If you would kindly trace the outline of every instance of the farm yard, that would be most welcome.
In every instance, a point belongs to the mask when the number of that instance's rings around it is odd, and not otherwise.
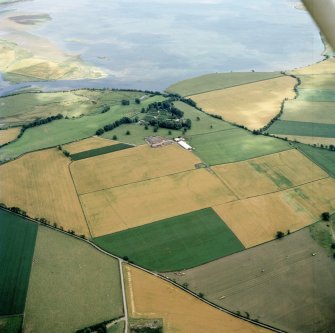
[[[235,200],[236,198],[227,187],[225,187],[217,177],[205,169],[198,169],[179,173],[149,180],[134,183],[92,193],[81,195],[80,199],[92,233],[92,237],[97,237],[115,232],[161,220],[166,218],[183,214],[196,210],[198,210],[218,204]]]
[[[333,211],[335,208],[335,181],[330,178],[326,178],[319,181],[312,182],[298,187],[280,192],[250,198],[216,206],[213,207],[216,212],[225,222],[246,248],[252,247],[274,239],[278,230],[285,233],[298,230],[319,220],[321,213],[327,211]]]
[[[121,257],[127,257],[132,261],[141,266],[154,271],[166,271],[179,270],[200,265],[212,260],[243,250],[244,248],[240,242],[213,210],[209,208],[156,222],[139,227],[100,237],[94,239],[94,242],[102,248]]]
[[[123,315],[123,310],[120,279],[118,262],[114,259],[97,251],[89,245],[79,240],[74,239],[69,236],[56,232],[40,225],[39,229],[28,292],[23,328],[25,332],[45,333],[74,332],[75,329],[81,329],[100,322],[113,319]]]
[[[261,195],[286,189],[323,178],[328,177],[327,173],[322,170],[297,150],[293,149],[286,151],[240,162],[217,165],[211,168],[240,199]]]
[[[133,318],[162,318],[164,326],[164,333],[187,332],[197,333],[210,332],[236,333],[240,332],[261,333],[266,333],[271,332],[266,329],[251,324],[213,308],[176,287],[154,276],[128,265],[124,268],[127,291],[127,302],[129,305],[129,316]]]
[[[240,314],[280,328],[285,331],[310,333],[315,332],[330,332],[335,324],[334,312],[335,308],[335,291],[333,287],[335,270],[333,260],[324,249],[319,246],[311,237],[309,229],[305,229],[270,243],[250,249],[186,271],[167,274],[170,279],[174,279],[180,284],[187,283],[189,289],[197,293],[203,291],[206,299]]]
[[[247,127],[248,129],[255,130],[262,128],[270,122],[280,111],[282,103],[284,99],[292,99],[296,95],[293,89],[297,82],[296,79],[289,76],[283,76],[281,77],[238,86],[191,96],[189,97],[196,102],[198,106],[202,108],[206,113],[222,116],[224,120]],[[235,96],[239,96],[238,100]]]
[[[24,218],[0,209],[0,264],[1,268],[0,281],[0,327],[17,326],[16,322],[22,320],[22,318],[18,319],[5,318],[1,319],[3,316],[23,314],[24,310],[32,262],[34,251],[37,232],[37,226],[25,220]]]
[[[0,146],[10,142],[16,139],[20,132],[20,128],[18,127],[14,128],[9,128],[4,130],[0,130]]]
[[[195,148],[195,153],[206,163],[210,165],[215,165],[240,161],[271,154],[291,149],[292,147],[286,141],[264,136],[251,134],[242,129],[234,128],[236,129],[222,131],[201,135],[192,136],[189,141],[191,146]]]
[[[26,211],[30,217],[46,218],[51,224],[56,223],[61,226],[66,230],[70,229],[74,230],[77,234],[89,235],[88,229],[85,220],[69,170],[69,166],[70,160],[64,156],[62,152],[55,148],[42,151],[30,153],[14,161],[4,164],[0,166],[0,201],[9,207],[16,206]]]
[[[146,145],[102,155],[92,158],[75,162],[71,164],[71,171],[77,190],[79,194],[88,193],[101,190],[169,175],[195,169],[195,165],[201,162],[197,157],[191,154],[175,144],[172,144],[161,148],[153,149]]]
[[[234,73],[220,73],[208,74],[201,76],[181,81],[167,88],[166,91],[170,93],[176,93],[182,96],[189,96],[203,93],[211,91],[223,89],[242,85],[259,81],[267,80],[282,76],[281,72],[236,72]]]

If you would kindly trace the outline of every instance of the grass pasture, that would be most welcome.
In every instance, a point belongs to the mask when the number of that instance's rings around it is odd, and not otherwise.
[[[217,177],[205,169],[197,169],[157,178],[82,195],[80,197],[84,210],[92,231],[93,238],[157,221],[170,217],[180,215],[205,208],[234,200],[236,198],[230,191]]]
[[[105,250],[121,257],[127,256],[129,259],[137,264],[153,271],[167,271],[180,270],[200,265],[224,256],[243,250],[245,248],[219,217],[211,208],[201,210],[159,221],[139,227],[104,236],[94,239],[95,243]]]
[[[103,321],[112,319],[121,316],[123,312],[120,277],[118,262],[114,259],[97,251],[89,245],[79,240],[44,227],[39,227],[35,253],[28,293],[24,323],[24,332],[46,333],[72,332],[76,329],[81,329]]]
[[[8,316],[0,317],[0,332],[3,333],[21,333],[22,331],[22,324],[23,316],[21,315],[14,316],[16,315],[12,316]]]
[[[99,148],[107,147],[119,143],[116,141],[110,140],[102,138],[97,136],[94,136],[89,138],[77,141],[63,146],[62,148],[70,153],[70,155],[77,154],[86,151]]]
[[[122,150],[132,148],[133,146],[127,144],[121,143],[116,143],[116,144],[99,148],[97,148],[81,152],[75,154],[71,154],[70,156],[72,160],[76,161],[84,159],[102,155]]]
[[[233,162],[241,161],[290,149],[290,145],[285,141],[259,135],[253,135],[241,129],[236,128],[232,130],[214,132],[208,134],[192,136],[190,139],[190,145],[195,148],[194,153],[198,155],[204,162],[210,165],[214,165]]]
[[[147,145],[144,145],[108,154],[102,155],[86,160],[82,160],[71,164],[71,171],[78,193],[82,194],[124,185],[164,176],[189,170],[195,169],[195,165],[201,162],[196,156],[177,145],[173,144],[164,147],[156,148],[152,148]]]
[[[218,73],[208,74],[201,76],[181,81],[167,88],[166,91],[172,93],[176,93],[182,96],[188,96],[202,93],[215,90],[223,89],[246,84],[259,81],[266,80],[282,76],[279,72],[236,72],[234,73]]]
[[[26,298],[32,262],[34,251],[37,232],[37,225],[29,222],[23,218],[1,209],[0,210],[0,264],[1,268],[0,281],[0,316],[19,314],[24,312]],[[0,329],[2,324],[5,327],[16,326],[16,322],[9,319],[4,321],[0,319]]]
[[[20,128],[18,127],[14,127],[16,128],[11,128],[4,130],[0,130],[0,146],[12,141],[16,139],[20,132]]]
[[[289,230],[292,232],[303,228],[319,220],[322,212],[335,210],[335,182],[331,177],[317,181],[313,182],[291,189],[271,194],[251,198],[220,205],[214,207],[215,211],[225,222],[246,248],[252,247],[274,239],[277,231],[287,232]]]
[[[240,162],[214,166],[212,169],[229,187],[240,199],[261,195],[290,188],[299,185],[327,177],[327,173],[322,170],[297,150],[293,149],[286,151]]]
[[[335,103],[329,102],[318,102],[302,100],[297,100],[285,101],[284,110],[283,114],[280,119],[283,121],[290,121],[312,123],[321,123],[330,125],[331,124],[335,125],[335,110],[334,112]],[[335,98],[335,92],[334,95]]]
[[[228,88],[191,96],[189,97],[196,102],[198,106],[208,113],[222,116],[227,121],[244,126],[252,130],[261,128],[268,124],[280,111],[282,102],[286,98],[291,99],[295,97],[295,93],[293,89],[297,81],[293,78],[289,76],[284,76],[278,78],[247,84],[236,87]]]
[[[24,210],[32,217],[43,217],[53,223],[63,226],[66,230],[71,229],[75,230],[77,234],[84,234],[88,236],[89,234],[85,220],[69,170],[69,166],[70,160],[64,156],[62,152],[55,148],[28,154],[14,161],[4,164],[0,166],[0,202],[4,203],[9,207],[16,206]]]
[[[127,265],[124,270],[127,289],[128,309],[130,318],[163,318],[163,326],[164,333],[187,332],[197,333],[210,332],[223,332],[236,333],[240,332],[257,333],[267,333],[269,331],[236,318],[214,308],[186,293],[182,291],[178,288],[154,276]]]
[[[320,137],[335,138],[335,124],[320,123],[306,122],[299,121],[277,120],[267,131],[268,133],[276,135],[292,135],[303,136]]]
[[[325,103],[328,102],[328,107],[332,107],[334,106],[335,98],[335,90],[330,90],[310,89],[299,89],[299,99],[300,101],[321,102]],[[334,76],[333,80],[334,78],[335,80],[335,74]]]
[[[335,271],[334,259],[329,256],[310,236],[308,228],[267,244],[250,249],[183,272],[183,275],[171,273],[167,275],[181,284],[188,283],[190,289],[196,292],[203,292],[210,301],[236,312],[238,311],[243,315],[249,314],[250,318],[258,320],[288,332],[302,332],[306,333],[319,332],[331,332],[335,325],[334,311],[335,307],[335,289],[333,288]],[[315,257],[311,253],[316,253]]]
[[[324,149],[312,147],[311,146],[302,144],[294,143],[294,144],[299,150],[316,163],[329,173],[331,176],[335,177],[335,152]]]

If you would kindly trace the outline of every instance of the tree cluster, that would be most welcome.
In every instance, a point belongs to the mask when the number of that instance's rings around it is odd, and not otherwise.
[[[133,123],[133,120],[131,118],[127,117],[122,117],[121,119],[117,120],[114,122],[110,124],[105,125],[104,127],[99,129],[96,131],[96,135],[101,135],[105,132],[110,131],[118,127],[123,124],[128,124]],[[135,121],[136,123],[136,118]]]

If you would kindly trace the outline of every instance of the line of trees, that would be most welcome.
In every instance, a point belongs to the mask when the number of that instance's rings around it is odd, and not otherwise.
[[[99,128],[96,132],[96,135],[100,136],[101,135],[106,132],[110,131],[118,127],[123,124],[128,124],[139,121],[138,120],[136,117],[133,121],[131,118],[127,117],[122,117],[122,118],[110,124],[105,125],[103,128]]]

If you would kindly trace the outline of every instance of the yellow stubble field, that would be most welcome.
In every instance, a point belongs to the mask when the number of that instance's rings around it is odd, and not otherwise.
[[[226,120],[238,124],[243,125],[252,130],[261,128],[268,124],[271,119],[279,113],[282,101],[286,98],[291,99],[296,95],[293,89],[297,81],[291,77],[285,76],[281,77],[257,82],[196,95],[189,97],[196,102],[198,106],[202,108],[208,113],[214,114],[222,116]]]
[[[0,130],[0,146],[7,143],[12,141],[16,139],[20,132],[20,128],[18,127],[14,127],[16,128],[11,128],[4,130]]]
[[[213,208],[216,212],[225,222],[244,245],[247,248],[269,241],[275,238],[277,230],[286,233],[289,229],[291,232],[298,230],[319,220],[322,212],[335,210],[335,180],[331,178],[327,178],[292,189],[284,191],[219,205]]]
[[[178,288],[158,278],[128,265],[124,267],[127,291],[128,307],[129,316],[132,318],[163,318],[164,332],[169,333],[173,333],[177,332],[184,333],[200,333],[207,332],[238,333],[244,332],[253,333],[262,333],[271,332],[266,329],[251,324],[213,308],[192,296],[182,291]]]
[[[63,146],[63,149],[67,151],[71,154],[74,154],[90,150],[109,146],[114,145],[119,143],[116,141],[111,140],[102,138],[100,137],[94,136],[89,138],[74,142]]]
[[[73,162],[71,165],[71,170],[78,193],[82,194],[141,181],[176,173],[194,169],[196,164],[202,162],[195,155],[175,144],[159,148],[152,148],[147,145],[140,146],[130,149],[123,150]]]
[[[224,184],[214,175],[205,169],[198,169],[140,182],[82,195],[81,194],[80,198],[94,238],[96,237],[153,222],[166,218],[175,216],[237,199]]]
[[[240,199],[273,192],[285,189],[323,178],[328,177],[327,173],[313,163],[296,149],[292,149],[287,151],[252,159],[245,161],[234,163],[219,165],[212,167],[213,171],[218,175]]]
[[[44,217],[52,223],[56,223],[66,229],[72,229],[78,234],[82,234],[89,235],[88,229],[83,214],[68,167],[70,160],[64,156],[62,152],[57,149],[49,149],[43,151],[35,152],[25,155],[18,159],[0,166],[0,201],[10,207],[15,206],[24,210],[32,217]]]
[[[297,75],[304,75],[323,74],[327,74],[327,75],[331,74],[335,74],[335,58],[330,58],[326,60],[309,66],[298,69],[293,70],[288,73],[291,73]]]

